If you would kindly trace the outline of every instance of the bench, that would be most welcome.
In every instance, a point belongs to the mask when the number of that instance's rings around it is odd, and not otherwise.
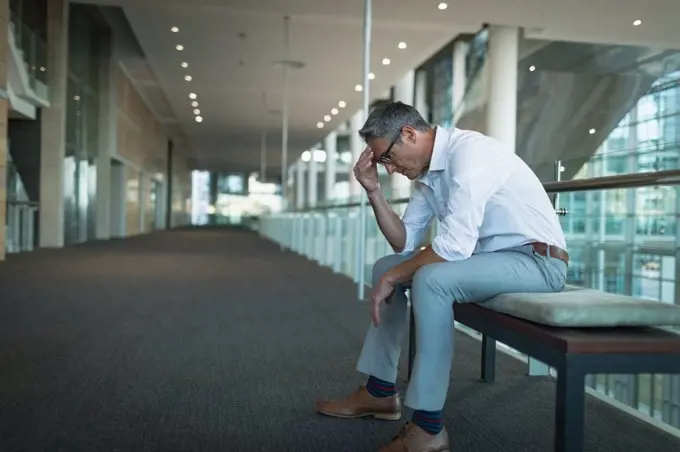
[[[666,304],[569,286],[564,291],[556,294],[504,294],[478,304],[455,304],[455,321],[482,334],[481,380],[491,383],[495,377],[496,340],[552,367],[557,371],[554,448],[555,452],[583,452],[584,441],[585,375],[598,373],[619,374],[659,373],[664,374],[680,374],[680,336],[655,326],[680,325],[680,306]],[[413,313],[411,314],[409,345],[409,380],[415,352],[415,341]]]

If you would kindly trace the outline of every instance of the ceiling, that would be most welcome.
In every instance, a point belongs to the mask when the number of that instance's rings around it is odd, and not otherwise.
[[[290,59],[303,62],[304,67],[289,74],[289,164],[361,107],[363,93],[355,91],[355,85],[362,83],[362,52],[363,0],[86,0],[90,4],[121,6],[144,57],[122,55],[123,63],[151,107],[167,127],[184,136],[199,167],[223,171],[254,171],[259,169],[262,131],[265,125],[268,131],[268,174],[280,174],[282,69],[276,62],[284,59],[284,16],[290,16]],[[679,0],[502,0],[450,1],[446,10],[438,10],[439,0],[373,0],[373,27],[370,69],[377,75],[370,85],[371,98],[381,95],[406,72],[421,63],[458,34],[476,32],[484,22],[523,26],[526,38],[636,45],[680,49],[680,29],[677,25],[680,9]],[[341,100],[348,104],[321,129],[316,126]],[[196,92],[203,122],[196,123],[189,92]],[[401,40],[407,43],[406,50],[396,47]],[[630,25],[637,19],[644,21],[640,27]],[[391,65],[382,65],[382,58],[390,58]],[[191,83],[184,80],[185,75],[192,75]],[[184,61],[190,64],[186,69],[179,65]],[[175,48],[178,44],[185,46],[181,52]]]

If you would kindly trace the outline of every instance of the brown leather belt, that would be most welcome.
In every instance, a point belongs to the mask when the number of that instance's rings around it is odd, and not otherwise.
[[[562,261],[568,265],[569,261],[569,256],[567,252],[558,247],[554,246],[541,242],[532,242],[533,249],[539,254],[545,257],[552,257],[558,259]]]

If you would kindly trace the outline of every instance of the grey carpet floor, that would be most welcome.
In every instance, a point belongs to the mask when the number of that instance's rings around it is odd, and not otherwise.
[[[99,242],[57,250],[40,250],[32,254],[10,256],[0,267],[0,451],[343,451],[375,451],[398,430],[400,423],[369,420],[344,421],[316,415],[311,408],[317,397],[345,394],[362,381],[353,368],[369,320],[367,307],[356,302],[353,283],[246,231],[185,230],[159,233],[122,241]],[[527,379],[522,363],[499,354],[498,380],[493,386],[478,382],[480,346],[475,340],[458,333],[455,364],[446,411],[446,424],[452,439],[452,452],[546,452],[552,450],[555,383],[548,379]],[[619,452],[633,451],[678,452],[678,440],[590,397],[587,403],[586,451]]]

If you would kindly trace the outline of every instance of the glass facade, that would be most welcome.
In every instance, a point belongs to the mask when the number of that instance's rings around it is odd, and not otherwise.
[[[43,99],[49,99],[49,94],[47,86],[47,47],[46,43],[47,25],[47,0],[9,0],[10,24],[15,44],[22,53],[30,87],[37,96]]]
[[[423,66],[428,73],[428,88],[429,104],[431,108],[430,119],[432,123],[446,127],[452,127],[454,112],[460,105],[453,105],[453,42],[447,45]],[[468,83],[476,77],[485,60],[488,43],[488,30],[485,26],[470,40],[466,56],[466,79]]]
[[[433,84],[432,89],[433,93],[432,100],[432,111],[431,115],[432,121],[445,127],[450,127],[453,114],[452,95],[453,55],[452,51],[443,55],[442,58],[434,62],[432,70],[432,80]]]
[[[680,292],[677,288],[677,275],[676,264],[680,243],[676,228],[679,201],[678,188],[670,186],[658,186],[631,189],[579,192],[560,195],[559,206],[567,209],[568,213],[562,220],[570,251],[569,283],[593,288],[607,292],[625,294],[666,303],[680,304]],[[622,119],[592,157],[574,177],[580,179],[643,172],[677,169],[680,155],[680,71],[662,76]],[[680,376],[660,375],[592,375],[587,378],[588,385],[595,389],[675,427],[680,427]]]
[[[102,53],[106,48],[103,44],[107,36],[107,30],[95,18],[84,5],[72,4],[69,11],[67,110],[66,133],[66,153],[64,169],[64,238],[65,244],[81,243],[95,238],[96,212],[96,169],[95,162],[98,150],[99,130],[99,99]]]
[[[0,227],[4,227],[5,249],[6,254],[33,251],[35,244],[35,225],[37,210],[37,205],[31,203],[18,170],[13,161],[10,153],[8,153],[6,167],[0,167],[5,172],[0,177],[0,181],[4,176],[6,201],[1,205],[5,210],[5,221]]]

